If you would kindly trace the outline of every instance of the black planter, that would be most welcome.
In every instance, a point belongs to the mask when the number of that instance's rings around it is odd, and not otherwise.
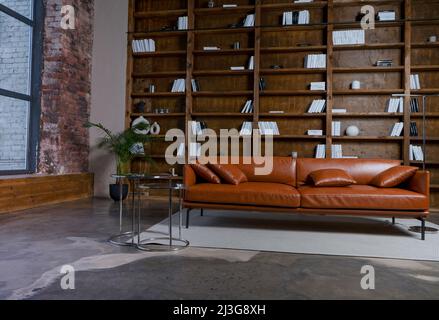
[[[112,198],[115,202],[119,202],[120,200],[120,185],[118,184],[110,184],[109,188],[110,194],[111,200]],[[129,188],[128,184],[123,184],[122,187],[122,200],[123,200],[127,199],[128,195]]]

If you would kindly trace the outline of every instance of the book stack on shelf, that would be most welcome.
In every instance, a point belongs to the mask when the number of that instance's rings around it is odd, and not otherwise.
[[[336,144],[335,144],[331,146],[331,157],[334,159],[342,159],[343,157],[343,149],[342,145]]]
[[[304,62],[305,68],[313,69],[316,68],[326,68],[327,61],[327,57],[326,54],[310,54],[305,57],[305,64]]]
[[[200,91],[200,85],[198,80],[194,79],[191,80],[192,90],[193,92],[197,92]]]
[[[310,86],[310,90],[315,91],[325,91],[326,89],[326,82],[311,82]]]
[[[308,136],[323,136],[323,130],[308,130],[307,133]]]
[[[308,110],[308,113],[321,113],[325,111],[326,101],[327,100],[319,99],[317,100],[313,100],[313,103],[312,101],[311,105]]]
[[[420,90],[421,88],[420,80],[419,75],[420,74],[412,74],[410,77],[410,86],[412,90]]]
[[[415,137],[419,136],[418,128],[417,127],[417,123],[415,122],[411,122],[410,125],[410,135],[411,137]]]
[[[391,131],[390,136],[393,137],[400,137],[403,132],[404,126],[404,122],[397,122],[399,123],[395,123]]]
[[[141,53],[154,52],[156,51],[156,47],[155,42],[153,39],[142,39],[140,40],[133,40],[132,43],[132,48],[134,53]]]
[[[255,23],[255,15],[253,14],[250,14],[249,16],[248,14],[244,20],[243,25],[245,27],[253,27]]]
[[[388,112],[391,113],[395,113],[400,112],[400,113],[404,112],[404,100],[401,96],[400,98],[392,98],[389,100],[388,107]]]
[[[318,144],[316,148],[315,158],[319,159],[323,159],[326,158],[326,145],[324,144]]]
[[[252,134],[253,127],[253,123],[248,121],[245,121],[242,125],[240,132],[240,136],[251,136]]]
[[[379,11],[377,14],[377,20],[380,21],[395,21],[396,19],[396,12],[393,10],[385,10],[383,11]]]
[[[177,26],[178,30],[187,30],[188,28],[188,18],[187,16],[183,16],[178,18],[178,22]]]
[[[259,125],[259,130],[261,135],[280,135],[280,132],[278,126],[276,122],[272,122],[260,121],[258,125]]]
[[[283,14],[282,21],[282,25],[285,26],[301,24],[309,24],[310,22],[310,12],[307,10],[303,10],[299,11],[295,11],[285,12]]]
[[[340,45],[356,45],[365,44],[365,30],[361,29],[357,29],[359,30],[346,30],[334,31],[333,34],[333,42],[335,46]]]
[[[171,89],[171,92],[174,93],[184,93],[186,90],[186,80],[184,79],[176,79],[175,81],[174,79],[173,85]]]
[[[339,121],[333,121],[332,124],[332,136],[341,136],[341,122]]]
[[[412,145],[411,143],[410,148],[410,161],[424,161],[424,153],[422,147],[423,146]]]
[[[242,110],[241,109],[241,113],[245,114],[249,114],[254,112],[254,105],[252,100],[247,100]]]

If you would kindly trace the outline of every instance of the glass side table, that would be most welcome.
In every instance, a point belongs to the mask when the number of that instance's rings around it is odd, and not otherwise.
[[[134,236],[138,239],[137,244],[137,249],[144,251],[157,251],[161,252],[165,251],[179,251],[189,246],[189,241],[182,239],[182,220],[183,200],[184,184],[177,181],[182,179],[178,177],[170,176],[167,181],[148,183],[138,185],[138,189],[145,192],[152,190],[167,190],[169,195],[168,210],[168,234],[164,234],[164,236],[144,239],[141,239],[141,223],[140,210],[138,217],[137,236]],[[179,211],[178,236],[176,239],[173,235],[173,193],[178,190],[179,196]],[[166,180],[162,177],[160,178],[156,178],[156,180]],[[140,207],[140,202],[137,206]]]

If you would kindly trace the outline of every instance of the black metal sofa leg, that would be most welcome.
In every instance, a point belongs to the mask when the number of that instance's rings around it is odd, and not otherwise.
[[[190,215],[191,209],[187,209],[186,214],[186,229],[190,228],[189,227],[190,219]]]
[[[396,224],[396,220],[395,217],[392,217],[392,224],[395,225]]]
[[[204,209],[201,209],[201,217],[204,217]]]
[[[421,224],[421,239],[424,240],[425,240],[425,218],[420,218]]]

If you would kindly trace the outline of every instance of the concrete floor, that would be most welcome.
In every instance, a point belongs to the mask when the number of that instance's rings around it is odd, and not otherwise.
[[[0,216],[0,299],[435,299],[439,298],[439,263],[382,259],[371,259],[347,257],[293,254],[190,248],[178,253],[147,253],[128,248],[115,247],[106,242],[108,235],[117,232],[118,218],[118,206],[110,201],[98,199],[90,199]],[[166,215],[166,202],[151,201],[144,219],[146,227],[162,220]],[[374,265],[376,274],[376,289],[367,291],[361,289],[361,268],[365,265]],[[75,268],[75,290],[62,290],[60,284],[61,277],[60,268],[67,263]],[[439,218],[435,216],[429,220],[439,224]]]

